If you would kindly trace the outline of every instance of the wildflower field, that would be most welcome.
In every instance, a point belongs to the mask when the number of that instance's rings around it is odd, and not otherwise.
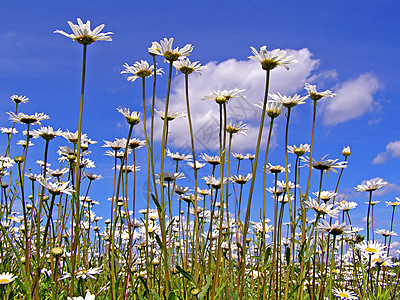
[[[175,46],[173,37],[149,44],[148,57],[134,63],[121,66],[121,80],[127,80],[142,93],[142,105],[116,109],[115,114],[126,124],[123,138],[100,142],[93,140],[81,130],[85,120],[85,90],[92,87],[86,83],[87,53],[101,41],[112,42],[113,32],[102,32],[104,24],[91,29],[90,21],[84,22],[78,18],[76,24],[69,22],[69,29],[55,31],[55,38],[67,37],[82,49],[82,74],[80,87],[79,120],[71,120],[71,127],[78,130],[56,129],[45,124],[50,117],[45,113],[26,114],[23,109],[30,104],[28,95],[14,95],[10,97],[9,123],[0,128],[7,143],[1,145],[0,168],[1,197],[0,218],[0,241],[1,245],[0,288],[1,299],[261,299],[399,299],[399,256],[390,247],[398,238],[394,229],[395,211],[400,202],[397,197],[385,203],[390,227],[378,229],[374,222],[375,192],[388,183],[381,179],[365,181],[361,177],[355,190],[363,195],[368,204],[364,228],[352,226],[352,215],[359,203],[347,200],[341,192],[341,179],[351,161],[351,147],[346,145],[338,145],[342,150],[341,157],[333,159],[327,155],[317,159],[312,151],[318,146],[318,137],[315,133],[318,104],[324,101],[335,101],[336,93],[330,90],[320,91],[316,86],[306,82],[302,94],[288,95],[269,93],[270,81],[276,69],[285,68],[288,72],[299,60],[284,50],[250,47],[249,59],[257,62],[265,77],[265,91],[259,98],[264,100],[254,107],[259,113],[258,131],[252,145],[253,153],[237,153],[232,141],[249,130],[245,122],[229,115],[231,102],[246,99],[246,90],[234,86],[230,89],[206,91],[194,100],[189,98],[191,77],[198,73],[207,73],[207,67],[188,59],[195,56],[193,45]],[[217,137],[215,141],[216,154],[198,151],[192,119],[191,101],[201,101],[217,111]],[[90,150],[100,146],[105,148],[113,173],[112,185],[106,187],[110,193],[99,200],[90,198],[102,184],[102,174],[93,173],[96,160]],[[304,132],[302,145],[292,145],[290,141],[290,123],[292,112],[305,103],[312,103],[310,132]],[[178,119],[184,119],[190,143],[187,152],[178,151],[169,143],[174,134],[171,125]],[[284,119],[284,144],[279,148],[282,165],[276,164],[268,158],[277,118]],[[171,91],[174,76],[181,76],[184,87],[184,99],[173,98]],[[101,215],[94,214],[93,208],[109,198],[110,210]],[[185,111],[171,111],[170,106],[175,100],[184,103]],[[63,146],[52,147],[53,139],[62,140]],[[258,214],[251,212],[255,202],[261,207]],[[157,110],[157,101],[163,102],[163,110]],[[181,182],[186,177],[191,183],[185,187]],[[165,79],[166,87],[159,83],[160,75]],[[40,152],[32,152],[31,147],[40,148]],[[137,185],[138,181],[146,183],[143,188]]]

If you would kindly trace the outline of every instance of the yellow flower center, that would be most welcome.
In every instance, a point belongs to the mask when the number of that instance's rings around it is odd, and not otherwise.
[[[340,292],[342,293],[339,293],[339,296],[344,298],[348,298],[350,296],[346,293],[344,292]]]
[[[176,61],[181,55],[180,53],[176,52],[166,51],[163,55],[166,60],[171,61]]]
[[[152,75],[152,72],[150,70],[146,69],[143,69],[138,71],[134,74],[137,76],[142,77],[148,77]]]
[[[366,253],[367,252],[371,252],[376,253],[377,251],[378,250],[374,248],[370,248],[369,247],[365,248]]]
[[[322,94],[314,93],[310,93],[310,98],[313,100],[319,100],[324,97],[323,96]]]
[[[1,280],[0,278],[0,284],[4,284],[2,285],[7,284],[11,281],[10,280],[6,278],[2,278]]]
[[[96,41],[92,36],[88,35],[81,35],[83,36],[78,36],[72,39],[74,40],[81,44],[83,44],[87,45],[91,44]]]
[[[228,100],[226,96],[218,96],[215,98],[215,102],[219,104],[222,104],[227,102]]]
[[[261,64],[263,69],[266,70],[271,70],[277,67],[279,64],[278,62],[270,59],[266,59],[261,62]]]

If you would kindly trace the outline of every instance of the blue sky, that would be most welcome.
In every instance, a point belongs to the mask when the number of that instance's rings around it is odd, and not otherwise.
[[[8,1],[2,4],[0,15],[2,42],[0,48],[0,92],[1,126],[10,126],[6,112],[15,109],[9,98],[13,94],[24,95],[30,98],[30,102],[19,108],[24,113],[44,112],[52,118],[42,124],[65,130],[76,131],[79,101],[82,47],[64,36],[52,33],[56,28],[69,32],[68,19],[76,24],[76,18],[92,20],[92,28],[102,23],[106,24],[104,31],[114,31],[113,42],[98,42],[88,47],[88,52],[83,131],[99,143],[92,148],[92,158],[98,167],[93,171],[104,175],[104,184],[98,184],[92,197],[101,202],[111,195],[110,188],[105,187],[111,179],[112,158],[104,157],[103,140],[126,137],[127,129],[122,117],[115,109],[122,106],[141,111],[141,82],[129,83],[121,73],[124,62],[131,64],[140,59],[150,60],[147,49],[153,41],[174,37],[174,45],[181,47],[190,42],[195,47],[190,58],[210,67],[201,76],[193,75],[190,80],[192,108],[200,113],[194,117],[197,132],[214,125],[212,112],[204,118],[210,110],[217,111],[217,106],[199,100],[212,89],[244,88],[247,99],[240,108],[236,98],[229,104],[233,119],[243,118],[250,128],[247,140],[242,137],[234,142],[234,152],[253,152],[250,141],[256,133],[253,127],[259,122],[259,112],[251,105],[262,100],[264,75],[261,69],[246,58],[251,55],[250,46],[258,48],[266,44],[269,50],[281,48],[296,56],[300,63],[292,66],[290,70],[278,69],[272,72],[271,91],[286,94],[306,94],[303,88],[306,81],[316,85],[319,90],[330,89],[339,94],[337,98],[327,100],[319,105],[314,157],[319,158],[329,153],[329,158],[341,158],[341,149],[348,145],[352,148],[348,169],[344,172],[341,190],[347,200],[360,203],[354,218],[361,225],[361,217],[365,216],[367,195],[354,192],[353,188],[364,180],[379,177],[390,183],[376,194],[381,203],[376,207],[378,216],[376,228],[388,228],[388,221],[383,216],[391,211],[383,203],[400,195],[400,176],[398,172],[400,153],[400,139],[398,127],[400,84],[398,55],[400,48],[400,20],[397,16],[400,4],[396,1],[120,1],[112,4],[108,1]],[[293,110],[290,128],[289,144],[309,143],[311,131],[311,102]],[[281,115],[275,130],[270,162],[283,165],[284,119]],[[181,119],[171,130],[170,150],[183,149],[185,142],[182,137],[186,119]],[[182,107],[182,79],[174,75],[172,108],[178,110]],[[198,135],[198,152],[216,153],[210,141]],[[43,143],[37,140],[30,154],[41,160]],[[333,191],[337,178],[334,174],[324,182],[324,189]],[[159,83],[160,109],[165,95],[165,77]],[[61,137],[51,145],[54,153],[58,146],[66,144]],[[257,198],[252,215],[258,215]],[[159,67],[166,69],[166,65],[159,59]],[[135,136],[142,137],[139,126]],[[57,155],[51,158],[55,167]]]

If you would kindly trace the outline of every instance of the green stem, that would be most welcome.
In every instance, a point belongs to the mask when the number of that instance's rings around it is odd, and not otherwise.
[[[82,72],[80,104],[78,124],[78,143],[76,159],[75,172],[75,191],[73,199],[75,203],[75,215],[71,216],[73,220],[75,217],[75,228],[73,232],[74,238],[72,246],[71,261],[71,280],[70,285],[69,296],[74,296],[74,283],[76,264],[76,259],[77,257],[80,228],[80,204],[79,200],[80,186],[80,160],[81,144],[82,122],[83,109],[84,91],[85,82],[86,64],[87,45],[83,44]]]
[[[261,142],[267,105],[268,93],[269,86],[270,70],[266,70],[266,83],[264,99],[259,129],[257,142],[255,154],[254,164],[252,174],[251,187],[250,185],[249,196],[247,206],[245,221],[243,232],[242,258],[242,262],[245,262],[246,252],[247,251],[246,238],[249,227],[250,215],[251,205],[253,192],[254,190],[258,160]],[[241,274],[241,286],[239,298],[242,300],[245,287],[245,270],[244,265],[242,265]]]
[[[166,237],[165,218],[165,213],[164,209],[165,205],[164,200],[164,192],[163,179],[164,165],[166,149],[166,142],[168,133],[167,128],[168,121],[167,119],[169,102],[170,98],[170,93],[172,77],[173,62],[170,60],[169,67],[167,91],[165,106],[163,125],[162,138],[161,158],[160,167],[160,188],[161,206],[163,210],[162,212],[159,212],[160,216],[160,225],[162,240],[163,248],[164,262],[165,282],[166,294],[169,295],[169,269],[168,258]]]

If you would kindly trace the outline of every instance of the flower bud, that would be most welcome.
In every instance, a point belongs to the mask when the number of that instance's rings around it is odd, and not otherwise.
[[[346,157],[350,156],[351,155],[351,151],[349,146],[345,147],[344,148],[342,151],[342,155]]]

